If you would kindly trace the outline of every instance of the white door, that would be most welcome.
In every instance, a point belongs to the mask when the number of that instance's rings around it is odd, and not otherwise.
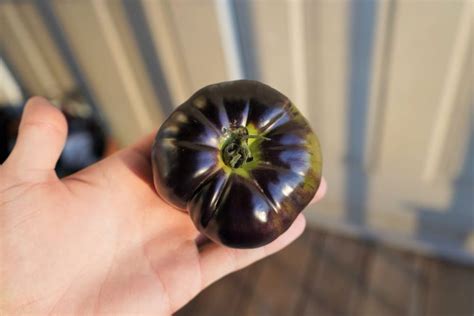
[[[329,185],[328,197],[306,213],[311,223],[366,234],[408,246],[474,261],[474,145],[473,114],[474,96],[473,33],[474,5],[470,0],[390,0],[384,1],[306,0],[214,0],[186,1],[182,0],[119,2],[89,0],[69,2],[55,0],[0,4],[1,51],[5,58],[15,69],[20,81],[31,92],[53,97],[79,83],[108,119],[111,129],[122,144],[129,143],[159,124],[170,110],[205,84],[245,77],[266,82],[288,95],[307,116],[321,140],[324,158],[324,173]]]

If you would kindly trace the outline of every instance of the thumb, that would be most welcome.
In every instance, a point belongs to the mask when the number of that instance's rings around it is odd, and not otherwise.
[[[29,99],[24,109],[20,123],[17,141],[10,155],[6,161],[4,166],[12,167],[17,174],[24,174],[31,171],[50,171],[54,169],[62,151],[67,137],[67,123],[65,118],[61,111],[56,108],[45,99],[41,97],[34,97]]]

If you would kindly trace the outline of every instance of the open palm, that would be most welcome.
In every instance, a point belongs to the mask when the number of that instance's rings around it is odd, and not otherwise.
[[[152,183],[149,153],[153,137],[149,136],[133,146],[125,149],[67,178],[58,179],[53,169],[63,148],[67,132],[67,124],[62,114],[44,99],[36,97],[29,101],[24,112],[16,145],[10,156],[0,168],[0,314],[3,310],[8,314],[117,314],[167,315],[176,311],[208,285],[221,277],[283,248],[301,234],[306,224],[301,214],[288,231],[268,246],[250,250],[237,250],[224,247],[207,241],[200,236],[186,213],[178,211],[164,203],[155,193]],[[326,186],[323,180],[317,199],[323,197]]]

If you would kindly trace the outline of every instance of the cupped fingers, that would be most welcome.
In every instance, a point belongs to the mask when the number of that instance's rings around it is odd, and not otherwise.
[[[306,223],[304,216],[300,214],[293,223],[289,229],[274,241],[263,247],[252,249],[236,249],[230,248],[210,242],[205,244],[200,247],[200,260],[202,284],[203,288],[207,286],[226,275],[247,266],[284,248],[295,240],[303,233]]]
[[[212,242],[201,236],[195,241],[200,249],[201,271],[203,287],[205,287],[222,277],[237,270],[241,269],[251,264],[284,248],[298,238],[303,232],[306,225],[306,219],[301,213],[295,220],[289,229],[274,241],[263,247],[252,249],[232,249]],[[315,203],[321,200],[327,192],[327,185],[326,180],[322,178],[321,183],[315,196],[311,203]]]

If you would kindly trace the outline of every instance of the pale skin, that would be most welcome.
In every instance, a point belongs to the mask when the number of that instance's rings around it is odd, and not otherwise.
[[[67,178],[59,179],[54,170],[67,136],[67,124],[61,112],[39,96],[28,101],[21,121],[18,140],[10,156],[0,167],[0,314],[69,315],[168,315],[175,312],[211,283],[226,275],[280,250],[300,236],[306,226],[304,216],[300,215],[288,231],[267,246],[249,250],[237,250],[224,247],[211,242],[195,243],[199,235],[188,215],[169,206],[159,198],[153,188],[149,157],[153,135]],[[326,190],[326,184],[324,180],[314,200],[322,199]]]

